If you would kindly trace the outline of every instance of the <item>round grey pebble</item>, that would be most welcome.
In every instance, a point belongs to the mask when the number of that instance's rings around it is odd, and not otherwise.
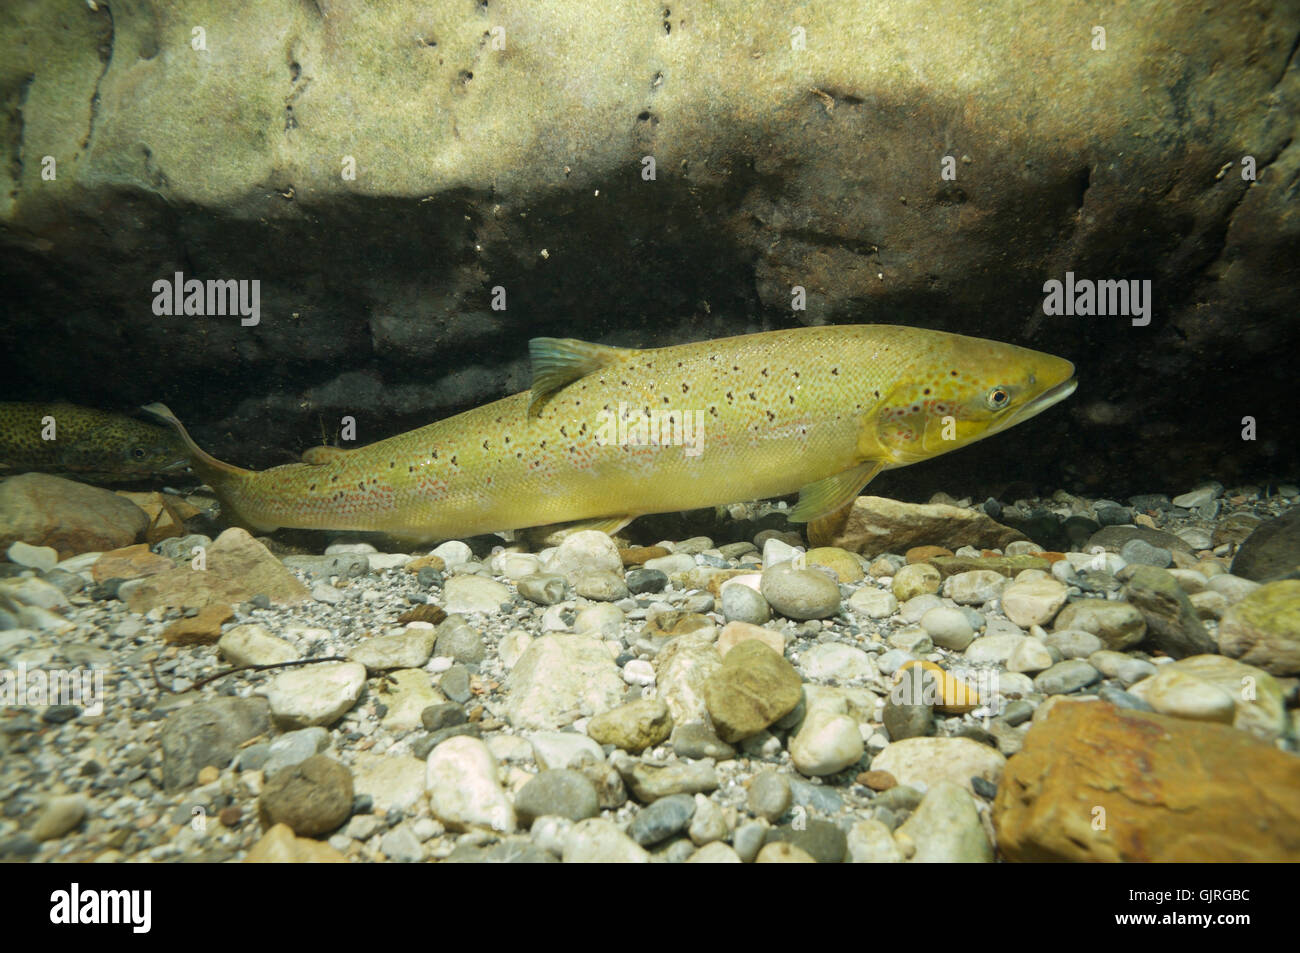
[[[430,566],[426,566],[417,571],[417,582],[423,588],[442,588],[444,580],[443,574],[438,570]]]
[[[789,563],[779,563],[764,570],[761,585],[761,593],[774,610],[785,617],[799,621],[826,618],[836,614],[840,610],[841,594],[838,584],[821,571],[806,569],[802,570],[796,569]]]
[[[642,810],[633,820],[628,829],[628,835],[641,846],[656,844],[686,829],[695,813],[694,795],[683,793],[660,798]]]
[[[792,802],[792,794],[789,780],[784,775],[772,770],[764,770],[759,773],[750,784],[746,805],[752,814],[770,821],[775,821],[788,811]]]
[[[1101,678],[1101,673],[1090,664],[1080,659],[1070,659],[1054,664],[1034,678],[1035,689],[1045,694],[1068,694],[1092,684]]]
[[[771,608],[762,594],[747,585],[739,584],[723,586],[721,600],[722,613],[726,622],[737,621],[760,625],[771,619]]]
[[[463,703],[468,701],[471,695],[469,671],[464,665],[455,664],[445,672],[439,682],[439,686],[443,693],[454,702]]]
[[[467,723],[467,716],[462,706],[452,702],[430,705],[421,712],[421,720],[425,729],[431,732],[435,732],[448,727]]]
[[[566,588],[566,583],[563,577],[556,575],[535,574],[521,578],[516,583],[519,594],[535,604],[547,606],[557,604],[565,598]]]
[[[1130,540],[1121,547],[1119,555],[1129,564],[1148,565],[1166,569],[1172,562],[1172,554],[1170,550],[1154,546],[1141,539],[1135,539]]]
[[[515,798],[514,808],[521,823],[530,826],[537,818],[545,816],[556,816],[575,821],[597,816],[599,809],[596,790],[589,779],[579,772],[567,769],[543,770],[522,787]]]
[[[1109,686],[1104,686],[1099,690],[1098,695],[1101,700],[1108,702],[1117,707],[1137,711],[1150,712],[1154,710],[1146,701],[1128,692]]]
[[[791,777],[789,780],[793,803],[832,816],[843,808],[843,800],[833,788],[825,785],[818,785],[797,777]]]
[[[977,795],[983,798],[991,800],[997,795],[997,785],[980,776],[971,776],[971,782],[972,788]]]
[[[478,663],[485,657],[485,648],[481,635],[461,618],[453,615],[440,624],[434,654],[440,656],[449,657],[459,662]]]
[[[766,834],[769,829],[767,825],[757,821],[753,821],[739,825],[734,833],[732,845],[737,854],[744,863],[752,863],[763,845]]]
[[[669,581],[667,575],[660,570],[637,568],[628,573],[625,580],[628,591],[633,594],[656,593],[663,591]]]
[[[694,759],[711,758],[717,761],[728,760],[735,758],[735,748],[724,742],[703,722],[688,722],[675,728],[671,736],[670,743],[678,757],[684,759]]]

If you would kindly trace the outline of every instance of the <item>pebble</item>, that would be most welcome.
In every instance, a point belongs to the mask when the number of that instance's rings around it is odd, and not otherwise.
[[[888,638],[889,645],[895,649],[903,651],[913,657],[926,655],[934,651],[934,643],[924,629],[918,626],[910,626],[891,634]]]
[[[1116,666],[1115,674],[1126,687],[1130,686],[1156,673],[1156,666],[1146,660],[1134,658],[1127,658]]]
[[[814,710],[808,713],[798,733],[790,742],[789,749],[792,761],[796,769],[806,776],[824,776],[837,773],[857,763],[863,756],[865,748],[856,720],[846,715]]]
[[[899,610],[899,614],[902,621],[908,623],[919,623],[926,613],[935,607],[952,606],[952,602],[932,593],[927,593],[912,598],[903,603]]]
[[[603,570],[582,573],[577,576],[574,582],[574,591],[580,597],[602,602],[613,602],[629,597],[629,590],[620,571]]]
[[[483,637],[479,631],[468,624],[461,615],[450,615],[438,626],[434,654],[440,657],[449,658],[462,663],[475,664],[482,661],[486,653]]]
[[[1080,659],[1070,659],[1053,665],[1036,676],[1034,680],[1035,688],[1042,693],[1050,695],[1068,694],[1092,684],[1100,679],[1101,675],[1093,666]]]
[[[1110,686],[1104,686],[1098,690],[1098,696],[1101,700],[1121,708],[1139,711],[1154,711],[1151,705],[1144,700],[1133,694]]]
[[[444,598],[444,609],[449,613],[465,613],[494,614],[500,611],[501,604],[511,602],[511,596],[509,588],[503,584],[477,575],[458,575],[446,580],[443,588]]]
[[[314,725],[330,726],[355,705],[365,685],[366,670],[363,665],[353,662],[328,662],[285,671],[276,675],[262,691],[270,705],[271,714],[277,725],[285,729],[305,728]]]
[[[323,755],[314,755],[299,763],[289,766],[266,780],[258,800],[259,815],[265,828],[284,823],[298,836],[315,837],[339,828],[347,819],[352,809],[354,790],[351,772],[342,764]]]
[[[915,846],[915,851],[910,860],[915,863],[993,863],[993,851],[970,793],[951,780],[940,780],[932,785],[910,818],[898,830],[898,841],[908,837]]]
[[[989,570],[973,570],[952,574],[944,583],[942,592],[945,596],[960,604],[967,605],[981,605],[999,597],[1009,581],[1003,574]]]
[[[793,710],[802,696],[801,680],[789,662],[759,641],[751,640],[743,642],[732,649],[717,670],[708,679],[704,686],[707,707],[718,735],[724,741],[731,743],[758,733]]]
[[[299,659],[299,653],[292,644],[271,634],[264,626],[256,623],[236,625],[222,634],[217,644],[218,650],[227,661],[236,666],[271,665]]]
[[[363,665],[370,674],[396,669],[420,668],[427,663],[432,654],[437,636],[433,629],[420,627],[409,629],[400,634],[381,636],[366,639],[348,652],[348,658]]]
[[[10,563],[44,572],[54,569],[59,561],[58,551],[52,547],[31,545],[22,541],[13,541],[6,550],[6,557]]]
[[[1168,567],[1172,562],[1173,558],[1171,550],[1152,545],[1141,539],[1131,539],[1120,548],[1119,554],[1126,563],[1132,565],[1146,565],[1161,568]]]
[[[921,618],[920,623],[935,645],[955,651],[964,651],[975,638],[975,632],[966,617],[960,610],[943,606],[929,609]]]
[[[789,810],[792,802],[791,786],[787,777],[779,772],[771,770],[765,770],[758,773],[750,783],[746,805],[752,815],[774,823]]]
[[[901,567],[894,575],[891,587],[892,593],[899,602],[905,602],[920,595],[936,593],[940,590],[943,580],[938,570],[928,563],[915,563]]]
[[[928,736],[933,733],[935,724],[933,708],[926,704],[905,704],[896,700],[891,693],[883,710],[883,724],[891,741],[896,742],[904,739]]]
[[[1235,718],[1236,708],[1233,697],[1219,687],[1188,673],[1167,667],[1149,680],[1146,684],[1145,700],[1156,712],[1186,719],[1232,724]]]
[[[627,662],[622,668],[622,676],[624,681],[631,685],[640,686],[653,686],[657,680],[652,663],[639,659],[634,659]]]
[[[169,793],[194,786],[201,768],[211,766],[222,769],[228,766],[242,743],[270,731],[269,705],[262,698],[215,698],[210,700],[197,702],[168,715],[160,734],[163,762],[164,789]]]
[[[973,793],[970,780],[974,776],[979,776],[994,784],[998,784],[1007,759],[991,747],[966,738],[921,738],[917,737],[895,742],[873,759],[872,769],[890,772],[898,781],[900,785],[877,796],[876,802],[886,799],[885,804],[896,806],[904,801],[908,795],[900,792],[904,787],[929,789],[940,781],[947,780],[958,784],[968,792]]]
[[[846,838],[848,859],[851,863],[900,863],[905,860],[889,828],[876,819],[868,818],[856,822],[850,830]]]
[[[687,863],[742,863],[741,858],[731,846],[720,842],[711,842],[702,847],[688,858]]]
[[[52,798],[44,807],[31,828],[30,836],[34,841],[42,842],[61,838],[79,826],[87,814],[87,805],[85,799],[77,794]]]
[[[805,851],[795,845],[781,841],[764,844],[755,859],[754,863],[816,863],[813,857]]]
[[[1067,587],[1055,578],[1040,578],[1021,581],[1017,579],[1001,593],[1001,609],[1011,621],[1022,627],[1048,624],[1066,602],[1068,594]]]
[[[970,663],[979,664],[1008,665],[1010,659],[1021,645],[1027,640],[1026,636],[1016,633],[997,633],[983,636],[974,640],[965,650],[964,656]]]
[[[585,735],[574,732],[540,731],[532,734],[529,738],[538,765],[545,770],[555,770],[575,767],[584,760],[596,763],[604,763],[605,755],[599,744]]]
[[[725,657],[731,649],[745,641],[756,640],[768,646],[775,653],[783,655],[785,648],[785,639],[781,633],[765,627],[741,621],[733,621],[724,626],[718,636],[717,649],[720,655]]]
[[[576,821],[598,816],[599,808],[595,787],[585,775],[575,770],[563,769],[542,770],[524,785],[515,796],[514,809],[522,826],[531,826],[539,817],[550,816],[561,817]]]
[[[716,761],[729,760],[735,757],[735,749],[730,745],[720,740],[708,725],[699,720],[678,725],[672,732],[670,744],[679,758],[692,759],[710,758]]]
[[[486,745],[478,738],[459,736],[444,741],[428,755],[426,783],[432,813],[451,830],[487,829],[502,833],[512,833],[516,826],[516,815],[510,801],[498,785],[496,762]]]
[[[641,699],[612,709],[592,718],[587,727],[587,734],[600,744],[610,744],[633,753],[638,753],[649,747],[657,745],[668,739],[672,731],[673,721],[666,705],[661,699]]]
[[[762,596],[778,614],[797,620],[824,619],[839,612],[841,597],[838,584],[819,570],[804,569],[800,570],[787,563],[767,567],[762,574]]]
[[[871,619],[886,619],[898,610],[898,600],[891,592],[864,587],[855,592],[846,603],[850,610]]]
[[[1099,599],[1083,599],[1066,605],[1057,616],[1054,625],[1057,630],[1078,629],[1090,632],[1098,636],[1108,649],[1119,651],[1135,647],[1145,638],[1147,626],[1142,614],[1133,606],[1124,602],[1116,602]]]
[[[506,713],[511,724],[518,728],[551,729],[570,723],[582,715],[605,711],[618,705],[623,699],[624,683],[618,668],[602,642],[584,635],[560,636],[548,635],[534,640],[512,670],[506,681]]]
[[[1055,649],[1063,659],[1087,659],[1094,654],[1102,651],[1103,644],[1100,638],[1087,631],[1075,629],[1056,630],[1045,637],[1044,644],[1050,649]]]
[[[863,650],[839,642],[828,642],[815,645],[800,656],[799,664],[809,679],[834,679],[844,681],[869,678],[875,675],[875,666],[871,657]]]
[[[285,733],[269,744],[266,758],[262,766],[265,775],[269,778],[284,769],[300,763],[311,757],[324,751],[329,745],[329,733],[325,728],[318,726]]]
[[[695,797],[689,794],[678,794],[660,798],[639,812],[628,827],[628,836],[642,847],[660,843],[686,829],[697,810]]]
[[[520,595],[532,602],[539,605],[549,606],[557,604],[564,600],[567,590],[567,584],[563,576],[548,574],[539,574],[525,577],[517,580],[516,586]]]
[[[380,849],[387,859],[399,863],[415,863],[421,861],[424,855],[424,848],[410,826],[403,824],[389,831],[381,838]]]
[[[771,608],[762,594],[749,586],[741,583],[732,583],[721,587],[721,607],[724,618],[727,622],[740,622],[760,626],[771,618]]]
[[[690,822],[687,832],[692,843],[699,846],[723,840],[729,832],[724,813],[719,806],[703,794],[694,794],[695,810]]]
[[[444,694],[454,702],[463,704],[469,701],[472,693],[469,671],[464,665],[458,663],[451,666],[442,676],[439,680],[439,687]]]
[[[796,847],[817,863],[842,863],[847,851],[847,835],[837,824],[818,819],[801,818],[798,822],[769,829],[765,836],[766,846],[784,843]]]
[[[436,556],[442,560],[446,570],[455,569],[471,561],[473,557],[472,549],[462,541],[452,540],[443,543],[432,550],[430,555]]]
[[[646,803],[675,794],[708,793],[717,789],[718,779],[713,765],[710,761],[694,762],[674,762],[662,767],[629,760],[619,762],[614,766],[639,802]]]
[[[631,594],[659,593],[663,591],[668,583],[668,576],[662,571],[642,567],[628,572],[625,581],[626,587]]]
[[[598,818],[589,818],[574,824],[564,842],[563,859],[564,863],[650,863],[650,854],[610,821]]]

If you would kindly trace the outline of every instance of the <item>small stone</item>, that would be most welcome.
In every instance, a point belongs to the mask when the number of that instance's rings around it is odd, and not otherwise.
[[[480,632],[468,624],[462,616],[450,615],[438,626],[434,652],[439,657],[451,658],[458,662],[474,664],[482,661],[486,653],[483,638]]]
[[[942,585],[942,577],[938,569],[928,563],[915,563],[901,568],[895,573],[892,584],[892,593],[899,602],[905,602],[919,595],[937,593]]]
[[[497,765],[487,746],[480,739],[459,735],[442,742],[428,755],[426,783],[429,794],[430,806],[435,816],[452,830],[488,829],[503,833],[512,833],[516,826],[516,817],[513,807],[497,783]]]
[[[659,744],[668,738],[672,730],[672,719],[666,704],[658,699],[641,699],[612,709],[592,718],[588,725],[587,733],[600,744],[608,744],[635,753]]]
[[[1094,683],[1100,679],[1100,673],[1088,663],[1080,659],[1069,659],[1055,664],[1037,675],[1034,680],[1035,689],[1047,695],[1069,694]]]
[[[717,644],[718,652],[724,657],[735,646],[747,640],[757,640],[765,644],[778,654],[784,655],[785,641],[781,633],[765,627],[741,621],[731,621],[720,632]]]
[[[960,610],[942,606],[928,610],[921,619],[920,623],[935,645],[957,651],[964,651],[974,639],[975,633],[966,617]]]
[[[837,773],[857,763],[863,756],[865,748],[856,720],[846,715],[814,710],[808,713],[797,735],[791,740],[789,748],[792,761],[796,769],[806,776],[823,776]]]
[[[897,779],[887,771],[873,769],[860,774],[856,780],[875,791],[882,792],[898,785]]]
[[[538,765],[545,770],[552,770],[575,767],[582,760],[598,763],[604,763],[604,753],[598,744],[588,736],[572,732],[542,731],[531,735],[529,739]]]
[[[844,681],[873,678],[876,666],[870,656],[863,650],[839,642],[826,642],[814,646],[802,654],[799,660],[800,666],[810,679],[834,679]]]
[[[389,831],[381,838],[380,849],[388,860],[399,863],[416,863],[423,859],[424,851],[421,843],[409,825],[403,824]]]
[[[887,618],[897,611],[898,605],[897,599],[891,592],[863,587],[856,592],[847,602],[848,608],[854,612],[872,619],[878,619]]]
[[[61,838],[81,824],[87,812],[87,806],[83,797],[76,795],[53,797],[40,813],[30,832],[30,836],[37,842],[42,842]]]
[[[984,664],[1007,665],[1009,660],[1028,638],[1018,633],[998,632],[975,639],[964,652],[964,656],[971,664]]]
[[[602,642],[586,635],[558,636],[551,635],[535,639],[508,675],[506,711],[512,725],[523,728],[551,729],[570,723],[579,717],[605,711],[618,705],[623,699],[624,684],[617,666]]]
[[[1173,559],[1171,551],[1148,543],[1141,539],[1131,539],[1120,548],[1119,554],[1124,561],[1131,565],[1144,565],[1162,568],[1168,567]]]
[[[716,761],[729,760],[735,757],[735,751],[732,746],[722,742],[706,724],[700,721],[695,721],[679,725],[673,729],[670,743],[678,758],[693,759],[711,758]]]
[[[640,568],[629,571],[625,579],[626,587],[631,594],[661,593],[667,585],[668,579],[666,574],[658,570]]]
[[[973,794],[970,777],[977,776],[998,785],[1007,759],[991,747],[963,737],[928,738],[912,738],[895,742],[874,758],[871,768],[889,772],[898,780],[899,786],[877,796],[876,802],[887,799],[885,803],[893,805],[898,798],[906,798],[906,793],[896,794],[901,788],[917,785],[929,788],[943,779],[952,781]]]
[[[934,783],[910,818],[899,829],[899,835],[909,838],[916,846],[911,863],[993,863],[993,851],[969,790],[949,780],[942,779]]]
[[[942,591],[944,595],[961,605],[981,605],[999,597],[1008,584],[1008,579],[1000,573],[990,570],[981,569],[953,574],[945,580]]]
[[[802,696],[801,683],[797,673],[789,662],[759,641],[744,641],[731,650],[720,667],[705,683],[704,689],[708,710],[720,738],[728,742],[733,742],[757,733],[792,711]]]
[[[856,822],[847,835],[848,860],[853,863],[900,863],[904,861],[902,853],[898,847],[889,828],[876,819],[865,819]]]
[[[703,846],[688,858],[687,863],[742,863],[741,858],[734,849],[725,843],[717,842],[712,842]]]
[[[1099,637],[1108,649],[1120,651],[1136,646],[1146,636],[1147,626],[1142,614],[1135,607],[1124,602],[1115,602],[1102,599],[1083,599],[1066,605],[1057,616],[1054,625],[1056,630],[1077,629],[1091,632]]]
[[[324,751],[329,746],[329,733],[324,728],[318,726],[285,733],[268,745],[267,757],[262,766],[265,776],[269,778],[284,769],[299,764],[309,758]],[[200,783],[204,783],[201,776]]]
[[[456,575],[446,581],[443,588],[444,598],[444,609],[449,613],[476,613],[489,615],[498,613],[502,604],[510,602],[512,598],[508,587],[493,580],[475,575]]]
[[[472,694],[469,671],[464,665],[457,663],[451,666],[442,676],[439,682],[439,687],[444,694],[454,702],[463,704],[469,701]]]
[[[11,543],[6,551],[6,557],[11,563],[43,572],[47,572],[55,567],[59,561],[58,551],[51,547],[43,546],[34,546],[19,540]]]
[[[802,819],[798,822],[770,829],[765,836],[766,844],[787,843],[805,852],[816,863],[842,863],[847,851],[847,838],[845,833],[837,824],[815,819]]]
[[[648,863],[651,857],[645,850],[610,821],[598,818],[590,818],[574,824],[564,842],[563,859],[564,863]]]
[[[515,796],[514,809],[522,826],[531,826],[537,818],[545,816],[556,816],[575,821],[597,816],[599,811],[596,791],[590,780],[580,772],[566,769],[542,771],[524,785]]]
[[[1003,611],[1011,621],[1022,627],[1048,624],[1066,602],[1068,589],[1054,577],[1014,582],[1001,593],[1001,602]]]
[[[643,847],[659,843],[686,829],[695,812],[695,797],[689,794],[678,794],[659,799],[639,812],[628,827],[628,836]]]
[[[760,626],[771,618],[771,608],[762,594],[744,583],[732,582],[722,586],[721,593],[721,606],[724,617],[728,623],[736,622]]]
[[[353,782],[351,772],[344,765],[323,755],[314,755],[299,763],[286,768],[268,779],[263,786],[258,802],[259,814],[265,828],[284,823],[298,836],[318,836],[335,830],[345,822],[350,814],[353,801]]]
[[[675,794],[708,793],[717,789],[719,782],[712,762],[676,762],[661,767],[628,760],[616,763],[617,770],[638,801],[646,803]]]
[[[218,642],[218,650],[227,661],[236,666],[272,665],[296,660],[300,655],[292,644],[271,634],[263,625],[252,623],[238,625],[223,633]]]
[[[838,547],[814,547],[805,554],[806,565],[810,567],[820,566],[831,570],[839,583],[849,584],[860,582],[864,577],[864,573],[856,555]]]
[[[366,671],[364,666],[354,662],[326,662],[283,672],[274,677],[262,691],[270,704],[271,714],[278,726],[287,729],[305,728],[314,725],[330,726],[355,705],[365,684]]]
[[[1235,717],[1235,703],[1233,697],[1219,687],[1184,671],[1166,667],[1146,683],[1144,699],[1154,710],[1162,714],[1194,720],[1232,724]]]
[[[234,611],[230,605],[222,604],[210,604],[201,609],[195,616],[180,619],[168,626],[164,631],[162,636],[164,643],[182,645],[204,645],[217,643],[221,636],[221,625],[233,617]]]
[[[836,614],[839,610],[841,599],[838,585],[824,573],[808,569],[795,569],[790,563],[778,563],[765,569],[762,576],[762,595],[775,611],[788,618],[799,620],[822,619]]]
[[[394,669],[411,669],[423,667],[432,654],[437,635],[432,628],[409,628],[403,633],[366,639],[348,652],[348,658],[364,665],[371,675]]]
[[[1251,592],[1225,612],[1219,627],[1219,650],[1225,655],[1258,667],[1274,675],[1286,676],[1300,674],[1300,581],[1292,579],[1268,583]]]
[[[1127,599],[1141,614],[1146,624],[1148,641],[1157,648],[1175,658],[1215,652],[1216,648],[1214,641],[1205,629],[1187,595],[1172,576],[1164,570],[1153,566],[1137,565],[1124,570],[1120,577],[1126,582],[1124,593]]]
[[[201,769],[209,765],[222,769],[229,765],[240,745],[253,738],[268,732],[270,728],[269,709],[265,700],[260,698],[215,698],[207,701],[198,702],[169,715],[160,734],[163,757],[164,790],[173,792],[193,786]]]
[[[759,852],[754,862],[759,863],[816,863],[813,857],[800,848],[790,843],[779,841],[765,844]]]
[[[693,844],[699,847],[715,841],[720,841],[726,837],[729,831],[723,811],[704,794],[694,794],[695,810],[688,829],[688,834]]]
[[[776,821],[788,811],[793,801],[789,781],[784,775],[772,770],[764,770],[759,773],[750,784],[746,804],[751,814],[772,822]]]
[[[1056,649],[1063,659],[1086,659],[1102,650],[1103,643],[1098,636],[1083,630],[1068,629],[1054,631],[1043,640],[1046,647]]]
[[[346,858],[334,847],[311,838],[297,837],[288,825],[278,824],[267,831],[263,836],[249,851],[245,858],[244,863],[347,863]]]

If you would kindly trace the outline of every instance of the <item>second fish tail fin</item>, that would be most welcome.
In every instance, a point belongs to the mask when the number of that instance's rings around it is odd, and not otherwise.
[[[252,472],[218,460],[199,447],[193,440],[175,414],[164,404],[155,402],[140,408],[170,426],[178,435],[190,455],[193,467],[213,488],[219,488],[223,478],[246,475]]]

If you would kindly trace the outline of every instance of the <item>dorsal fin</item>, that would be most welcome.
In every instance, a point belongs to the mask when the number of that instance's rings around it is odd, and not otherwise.
[[[627,360],[629,356],[638,353],[635,349],[627,349],[591,343],[579,340],[538,337],[530,340],[529,347],[532,366],[532,381],[529,414],[533,413],[538,405],[570,383],[604,367]]]

